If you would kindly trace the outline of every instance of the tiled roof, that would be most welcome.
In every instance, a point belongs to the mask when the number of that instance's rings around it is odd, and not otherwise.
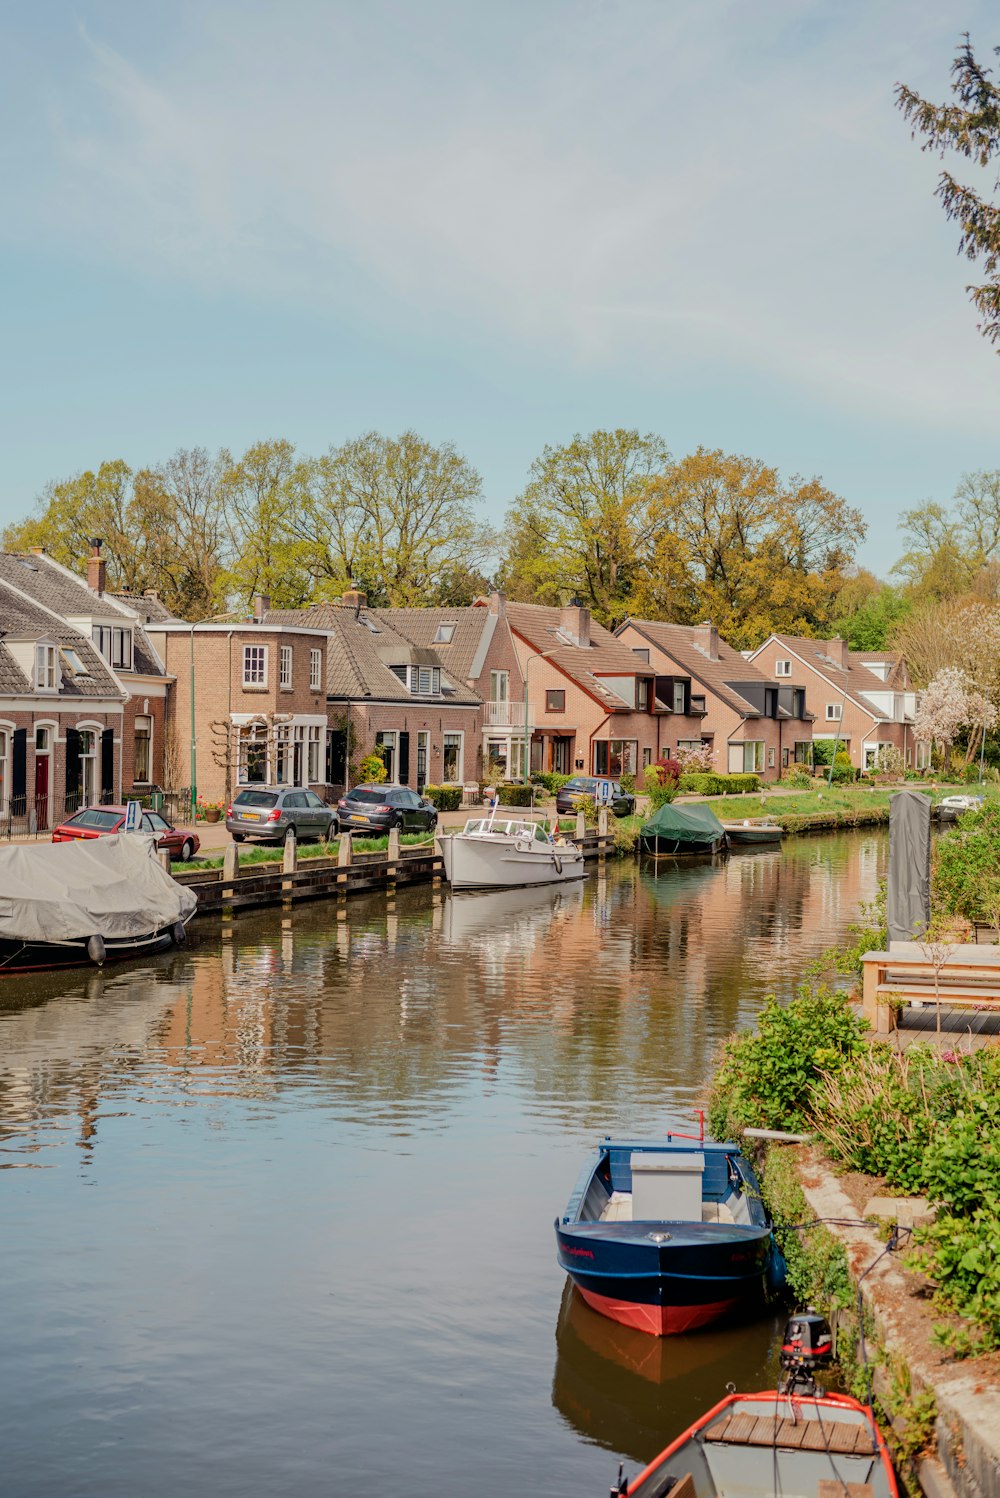
[[[506,616],[512,629],[537,651],[542,652],[571,679],[599,700],[608,710],[631,711],[627,703],[601,680],[601,675],[653,677],[655,672],[603,626],[590,619],[590,646],[584,647],[566,642],[560,635],[562,612],[559,608],[509,601],[505,604]]]
[[[32,553],[20,554],[0,552],[0,577],[45,607],[65,618],[92,614],[124,614],[113,594],[96,595],[82,578],[70,573],[44,554]]]
[[[103,595],[115,600],[136,613],[145,623],[184,622],[171,612],[159,598],[148,594],[135,594],[124,592],[116,592]]]
[[[888,665],[890,669],[886,678],[885,687],[897,690],[908,690],[911,684],[907,664],[901,651],[861,651],[851,653],[851,661],[856,661],[863,665],[874,664]]]
[[[0,644],[0,693],[15,695],[30,693],[32,686],[6,647]],[[3,613],[3,591],[0,589],[0,619]]]
[[[495,626],[495,617],[485,608],[471,606],[456,608],[399,608],[368,610],[416,645],[433,649],[450,672],[458,679],[468,680],[486,628]],[[443,624],[454,624],[454,631],[450,642],[439,642],[434,638]]]
[[[885,692],[895,690],[890,682],[884,682],[867,668],[862,657],[848,650],[846,670],[828,654],[825,648],[829,641],[775,634],[774,639],[797,655],[822,675],[840,692],[870,713],[879,713],[874,704],[865,699],[865,694]]]
[[[331,604],[320,604],[301,610],[271,610],[264,617],[264,623],[294,625],[327,633],[327,692],[330,697],[347,699],[370,698],[411,703],[432,701],[474,706],[480,703],[478,695],[444,666],[435,652],[415,644],[393,629],[378,613],[364,609],[357,615],[354,608]],[[442,667],[442,693],[438,698],[416,697],[410,693],[390,668],[390,664],[411,662]]]
[[[760,716],[759,709],[736,689],[740,682],[773,685],[755,665],[745,659],[743,655],[723,640],[718,640],[718,656],[714,660],[699,643],[700,636],[696,627],[630,618],[621,628],[631,625],[654,645],[670,656],[683,673],[698,681],[729,707],[744,716]]]
[[[0,580],[0,632],[10,640],[36,640],[46,638],[74,651],[84,667],[84,674],[73,675],[62,661],[63,683],[58,700],[77,698],[111,698],[121,701],[123,693],[117,680],[89,639]],[[26,684],[19,670],[18,690],[24,690]]]

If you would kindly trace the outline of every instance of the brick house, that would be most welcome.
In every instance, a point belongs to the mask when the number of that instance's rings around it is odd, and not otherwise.
[[[751,659],[770,681],[803,689],[816,722],[814,739],[830,741],[846,751],[856,769],[868,769],[882,745],[897,747],[907,768],[927,764],[928,746],[916,743],[912,730],[917,698],[911,687],[905,663],[897,652],[852,652],[843,639],[822,640],[774,634],[752,653]]]
[[[122,740],[126,692],[89,637],[5,579],[17,566],[28,575],[34,560],[0,556],[0,831],[8,835],[45,830],[86,804],[117,801],[121,794]]]
[[[798,759],[806,758],[813,727],[804,691],[787,682],[776,683],[721,638],[712,624],[685,626],[629,618],[617,629],[617,639],[648,659],[656,674],[656,698],[685,709],[670,718],[666,737],[670,749],[705,745],[713,751],[715,769],[720,773],[754,772],[767,780],[779,779],[782,769]]]
[[[368,752],[380,752],[391,780],[420,789],[426,784],[459,784],[479,778],[483,770],[480,737],[482,706],[479,695],[447,666],[435,647],[418,643],[393,627],[394,610],[369,610],[365,594],[349,590],[338,604],[319,604],[303,610],[265,612],[267,623],[290,621],[322,633],[327,645],[325,706],[329,728],[326,779],[328,795],[340,794],[350,782],[352,770]]]
[[[146,613],[156,612],[153,601],[108,593],[105,589],[106,576],[100,541],[94,541],[85,580],[39,550],[24,555],[0,554],[0,577],[39,606],[52,612],[78,633],[90,639],[124,695],[125,705],[119,732],[118,762],[113,785],[103,777],[102,791],[114,791],[106,800],[145,792],[163,783],[169,677],[145,630]]]
[[[170,728],[166,775],[170,789],[189,792],[192,784],[207,802],[227,802],[240,786],[248,784],[283,784],[309,786],[322,792],[326,784],[326,672],[327,640],[324,631],[257,617],[241,621],[187,623],[168,618],[149,619],[146,629],[173,680],[170,699]]]
[[[452,677],[472,689],[482,704],[479,739],[474,760],[469,755],[470,779],[478,779],[483,766],[499,766],[507,777],[518,780],[523,774],[525,733],[524,682],[517,652],[502,598],[497,594],[488,605],[457,608],[398,608],[372,611],[415,645],[433,650]]]

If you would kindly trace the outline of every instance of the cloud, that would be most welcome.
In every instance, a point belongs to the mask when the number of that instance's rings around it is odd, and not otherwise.
[[[915,148],[891,100],[897,76],[943,95],[955,34],[931,0],[868,5],[776,0],[772,4],[512,3],[500,7],[300,4],[282,9],[225,2],[171,12],[171,42],[149,30],[126,48],[111,25],[79,32],[76,71],[52,124],[49,169],[22,186],[17,220],[24,233],[71,231],[81,248],[157,274],[246,291],[414,336],[489,342],[551,365],[630,366],[655,378],[739,367],[812,388],[829,403],[906,420],[940,419],[979,430],[996,420],[996,359],[977,337],[962,287],[968,277],[932,193],[937,168]]]

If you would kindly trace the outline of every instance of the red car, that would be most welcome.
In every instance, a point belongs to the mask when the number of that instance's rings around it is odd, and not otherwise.
[[[52,833],[53,843],[82,839],[90,839],[123,831],[127,810],[119,805],[84,808],[61,823]],[[175,830],[158,812],[144,811],[141,820],[141,830],[156,836],[158,849],[169,849],[172,858],[186,863],[197,851],[201,842],[195,833]]]

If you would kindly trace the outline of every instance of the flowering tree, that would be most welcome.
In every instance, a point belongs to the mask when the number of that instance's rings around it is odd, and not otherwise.
[[[699,773],[710,772],[713,768],[713,762],[715,758],[715,752],[710,745],[704,744],[697,749],[678,747],[674,757],[681,767],[681,773]]]
[[[970,763],[981,741],[997,721],[997,710],[990,698],[971,680],[967,672],[957,667],[946,667],[933,678],[922,694],[915,721],[915,735],[918,741],[940,743],[947,764],[952,745],[962,729],[969,730],[965,762]]]

